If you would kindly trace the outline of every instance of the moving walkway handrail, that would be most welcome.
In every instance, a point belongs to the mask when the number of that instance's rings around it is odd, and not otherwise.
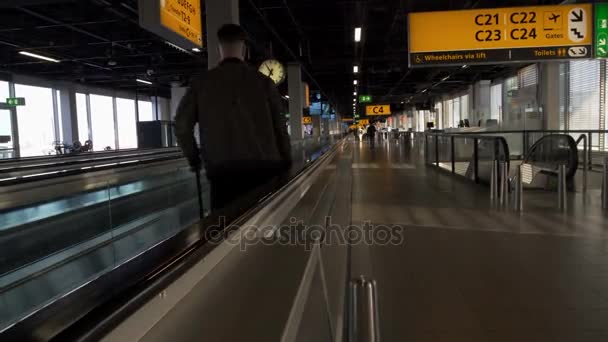
[[[129,150],[128,152],[123,151],[110,154],[107,153],[103,154],[87,154],[89,153],[75,155],[71,155],[67,157],[61,157],[57,156],[46,158],[41,158],[34,160],[3,162],[0,161],[0,173],[9,172],[13,170],[26,170],[61,165],[70,165],[94,161],[131,158],[139,156],[154,155],[158,155],[178,152],[180,149],[170,148],[166,148],[162,149]]]
[[[14,163],[18,164],[19,163],[36,162],[42,160],[53,160],[74,158],[83,157],[89,157],[118,155],[126,153],[131,153],[140,151],[145,152],[178,149],[174,147],[166,147],[164,148],[153,148],[137,149],[133,148],[107,151],[96,151],[71,154],[45,155],[36,156],[28,157],[16,157],[12,158],[0,159],[0,167],[4,167],[4,165]]]
[[[146,158],[131,161],[129,160],[102,164],[95,166],[79,167],[75,169],[57,170],[50,172],[42,172],[39,174],[14,177],[0,178],[0,187],[4,187],[43,181],[51,179],[60,178],[97,172],[115,169],[120,169],[129,167],[146,165],[173,160],[179,160],[184,158],[181,152],[175,153],[167,156]]]
[[[195,265],[200,262],[219,263],[227,253],[226,249],[232,248],[222,243],[213,246],[208,244],[203,233],[204,229],[192,227],[199,231],[199,239],[195,241],[186,249],[164,264],[160,266],[145,279],[134,286],[122,292],[119,298],[114,298],[99,307],[61,334],[60,340],[97,341],[115,328],[128,317],[142,307],[164,289],[176,281]],[[254,206],[230,224],[229,231],[234,227],[240,227],[246,229],[256,226],[269,226],[268,222],[275,220],[283,214],[280,213],[290,211],[289,206],[292,199],[300,198],[301,189],[310,189],[309,183],[323,171],[323,166],[327,164],[338,150],[340,142],[336,142],[330,149],[324,149],[323,154],[306,166],[292,179],[279,189],[266,195]],[[203,227],[213,222],[218,217],[212,216],[202,223]],[[239,234],[239,231],[231,231],[231,234]],[[239,236],[243,236],[245,232],[241,231]],[[255,225],[249,222],[258,222]]]

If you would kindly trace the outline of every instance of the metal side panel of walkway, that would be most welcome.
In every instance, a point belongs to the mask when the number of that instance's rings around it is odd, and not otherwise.
[[[359,270],[375,278],[378,285],[381,336],[383,342],[399,341],[465,341],[469,342],[484,341],[608,341],[608,222],[602,214],[574,210],[564,214],[544,208],[533,208],[521,214],[494,208],[489,201],[489,189],[430,167],[425,167],[418,150],[406,144],[383,142],[373,150],[365,143],[354,144],[353,181],[353,224],[371,222],[371,226],[385,225],[402,229],[403,239],[398,244],[374,245],[358,248],[372,260],[366,265],[360,265]]]

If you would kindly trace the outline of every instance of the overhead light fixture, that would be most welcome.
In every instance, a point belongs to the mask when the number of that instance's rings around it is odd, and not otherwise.
[[[60,61],[56,59],[44,56],[29,52],[25,51],[20,51],[19,54],[42,60],[56,63],[60,63]]]
[[[425,89],[421,92],[424,93],[425,93],[429,90],[427,89]]]
[[[362,31],[361,27],[357,27],[356,29],[355,27],[355,42],[360,42],[361,40]]]
[[[441,80],[444,81],[445,81],[449,79],[451,77],[449,75],[445,77]]]
[[[191,49],[193,50],[191,51],[198,53],[202,52],[201,51],[201,49],[196,47]]]
[[[287,99],[288,99],[291,97],[288,95],[283,96]]]
[[[359,72],[359,68],[356,64],[354,67],[353,65],[353,71],[355,74]]]
[[[358,85],[358,80],[354,80],[353,84],[356,85]]]
[[[465,64],[465,65],[462,66],[462,69],[465,69],[469,67],[469,66]]]
[[[357,92],[356,91],[352,94],[355,96],[357,96]]]
[[[141,79],[136,79],[137,82],[148,85],[152,85],[153,83],[149,81]]]
[[[358,100],[354,99],[353,98],[353,102],[356,102]]]

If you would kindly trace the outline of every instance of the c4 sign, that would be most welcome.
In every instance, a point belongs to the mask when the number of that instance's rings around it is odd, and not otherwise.
[[[391,115],[391,110],[390,105],[373,105],[369,106],[366,106],[366,115],[369,116],[374,116]]]

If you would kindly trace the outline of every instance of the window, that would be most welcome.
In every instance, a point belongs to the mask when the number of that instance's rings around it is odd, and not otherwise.
[[[469,95],[467,94],[468,95],[463,95],[460,99],[461,111],[460,109],[461,116],[461,120],[468,119],[469,117]]]
[[[119,145],[118,148],[123,149],[136,148],[138,147],[137,138],[136,115],[135,108],[135,101],[127,99],[117,98],[116,103],[117,113],[118,141]]]
[[[536,64],[532,64],[519,70],[518,73],[518,82],[519,88],[524,88],[538,85],[538,69]]]
[[[443,111],[443,107],[442,102],[438,102],[435,106],[435,110],[437,121],[437,128],[442,129],[444,128],[444,122]]]
[[[139,120],[140,122],[149,121],[155,121],[154,114],[152,106],[152,103],[149,101],[145,101],[139,100],[138,102],[139,116]]]
[[[88,116],[87,99],[87,95],[81,93],[77,93],[76,96],[77,111],[78,131],[79,136],[78,139],[83,145],[88,140],[90,140],[89,122]]]
[[[583,61],[570,61],[569,94],[570,103],[569,130],[592,129],[596,130],[599,129],[599,104],[600,98],[599,94],[600,80],[600,64],[599,60],[587,60]]]
[[[20,151],[22,157],[42,155],[52,153],[55,140],[54,126],[53,91],[49,88],[38,87],[16,84],[15,87],[16,96],[26,98],[26,105],[17,108]]]
[[[446,125],[447,127],[451,128],[455,127],[454,124],[454,120],[453,103],[453,99],[451,99],[446,101],[447,118]]]
[[[513,76],[514,77],[507,78],[505,81],[505,87],[507,91],[516,90],[518,89],[518,81],[517,77]]]
[[[503,89],[502,82],[491,86],[491,97],[490,119],[500,122],[501,118],[502,103],[503,97],[502,87]]]
[[[114,113],[113,98],[111,97],[90,94],[91,121],[92,131],[92,139],[94,150],[99,151],[105,150],[108,146],[112,149],[116,149],[115,131],[114,122]]]
[[[453,123],[453,127],[458,127],[461,120],[461,107],[460,102],[461,98],[457,97],[453,99],[453,117],[454,121]]]

